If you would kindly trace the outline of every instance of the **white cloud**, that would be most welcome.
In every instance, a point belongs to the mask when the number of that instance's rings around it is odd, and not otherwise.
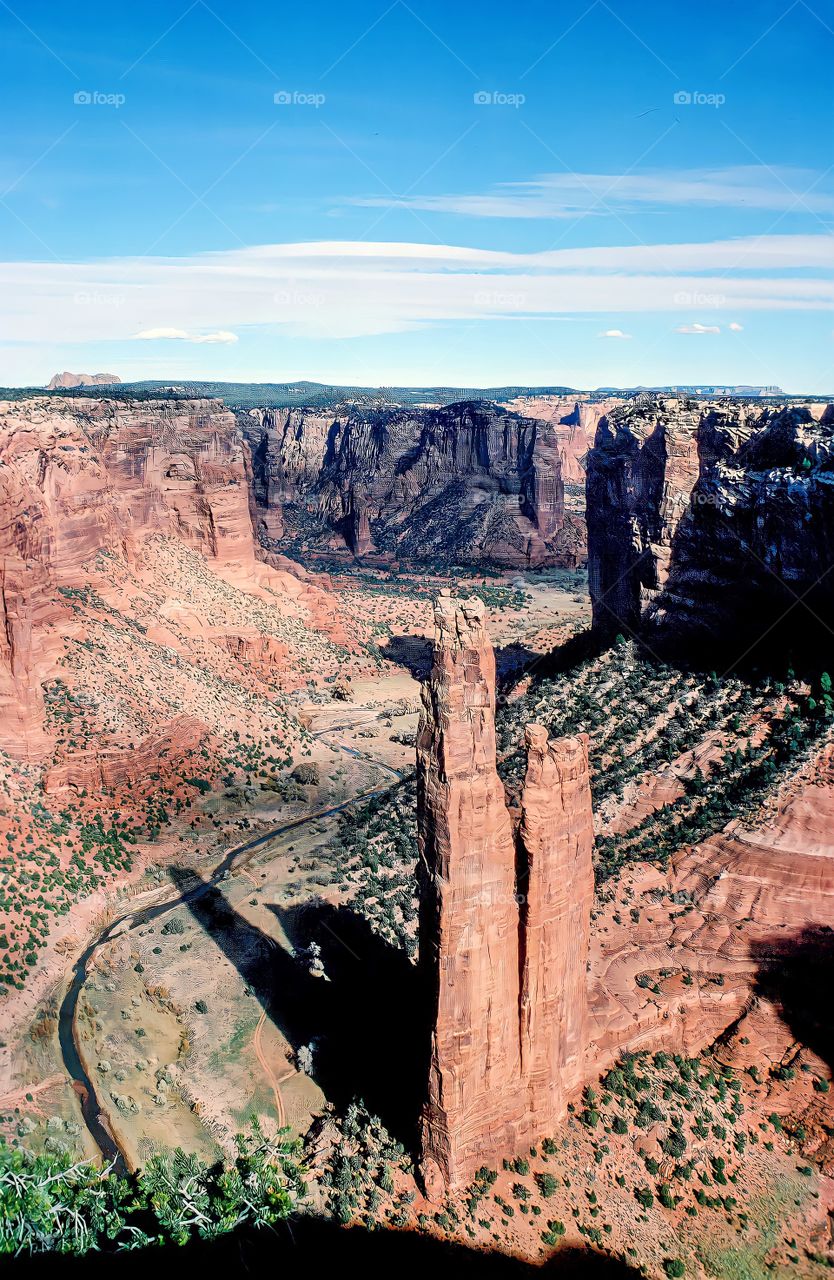
[[[737,322],[731,322],[728,327],[730,331],[735,332],[739,332],[743,331],[744,326]]]
[[[220,330],[203,334],[193,334],[181,329],[163,327],[144,330],[134,335],[136,340],[180,340],[198,344],[229,344],[238,342],[238,336],[230,331]]]
[[[614,328],[606,330],[598,334],[597,336],[602,338],[617,339],[630,339],[633,335],[623,332],[622,330]]]
[[[675,332],[679,334],[689,335],[710,334],[719,334],[721,331],[719,326],[704,325],[698,322],[688,325],[683,325],[675,328]]]
[[[414,210],[489,218],[567,218],[639,207],[708,206],[783,211],[797,209],[806,213],[828,214],[834,212],[834,191],[819,190],[820,176],[811,171],[787,167],[776,170],[767,166],[751,165],[724,168],[615,174],[544,173],[529,181],[500,184],[488,193],[358,197],[349,202],[364,207],[402,207]]]
[[[194,343],[233,342],[241,327],[257,326],[296,336],[332,339],[404,332],[435,323],[484,320],[521,323],[532,317],[622,316],[637,312],[681,313],[681,295],[694,299],[692,307],[709,306],[698,298],[720,297],[725,316],[752,311],[830,310],[834,305],[834,237],[823,234],[750,237],[697,244],[615,245],[521,253],[454,245],[338,241],[264,245],[174,258],[121,257],[87,263],[9,262],[0,265],[0,341],[42,344],[153,340]]]

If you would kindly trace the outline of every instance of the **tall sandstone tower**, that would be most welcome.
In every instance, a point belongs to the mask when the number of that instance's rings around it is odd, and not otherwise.
[[[428,1085],[421,1122],[422,1174],[431,1195],[470,1179],[480,1165],[522,1149],[548,1132],[563,1114],[567,1095],[581,1079],[587,1035],[586,971],[593,882],[591,855],[593,836],[586,736],[550,742],[545,728],[532,724],[526,729],[527,771],[521,801],[521,823],[514,824],[496,768],[495,715],[495,662],[479,599],[457,602],[445,591],[436,603],[434,661],[418,733],[417,754],[420,898],[420,964],[430,1001],[432,1032]]]

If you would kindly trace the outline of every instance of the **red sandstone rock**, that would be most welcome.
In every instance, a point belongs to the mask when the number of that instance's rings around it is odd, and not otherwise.
[[[278,539],[294,513],[315,513],[322,530],[314,535],[317,551],[330,555],[373,557],[376,561],[442,559],[457,563],[491,563],[520,568],[538,564],[576,564],[584,555],[584,535],[574,515],[566,524],[557,434],[551,423],[523,417],[486,402],[466,402],[435,409],[392,407],[370,411],[355,406],[330,413],[303,409],[252,411],[240,419],[252,452],[255,497],[264,532]],[[301,526],[305,538],[311,537],[306,519]],[[274,513],[284,508],[280,522]]]
[[[431,987],[433,1025],[428,1093],[422,1121],[422,1172],[427,1187],[434,1195],[445,1185],[462,1181],[475,1170],[485,1153],[514,1150],[518,1144],[521,1103],[518,1022],[518,915],[513,834],[497,769],[494,722],[495,658],[484,627],[482,603],[475,599],[457,607],[446,593],[437,603],[435,657],[418,736],[418,808],[421,887],[420,963]]]
[[[180,716],[143,741],[132,751],[121,750],[78,752],[71,754],[47,771],[43,782],[45,793],[50,794],[68,787],[86,790],[94,795],[101,789],[112,789],[133,785],[157,770],[161,759],[172,765],[198,748],[207,733],[206,726],[194,716]]]
[[[522,799],[521,853],[527,868],[523,906],[520,901],[512,823],[495,763],[495,661],[483,623],[484,607],[476,598],[458,605],[444,592],[436,604],[434,661],[417,742],[419,873],[421,885],[420,962],[429,996],[432,1033],[428,1087],[421,1125],[422,1174],[431,1196],[471,1178],[478,1166],[522,1149],[552,1127],[583,1070],[585,1028],[585,975],[592,887],[591,848],[593,838],[586,737],[551,743],[538,725],[528,729],[529,763]]]
[[[527,726],[528,767],[521,800],[520,844],[526,866],[526,902],[522,904],[521,1053],[521,1070],[527,1085],[534,1129],[540,1134],[552,1130],[563,1114],[567,1098],[583,1078],[588,1031],[586,970],[594,886],[592,855],[594,836],[588,764],[588,735],[548,742],[547,730],[537,724]]]
[[[327,587],[285,560],[267,567],[257,550],[250,510],[250,461],[234,417],[221,402],[212,400],[131,402],[40,397],[18,402],[0,402],[0,746],[14,756],[37,760],[47,754],[48,742],[43,730],[42,682],[49,677],[66,638],[58,627],[71,617],[62,596],[88,587],[94,576],[107,581],[107,565],[116,561],[141,569],[154,534],[176,539],[209,561],[215,574],[274,603],[293,600],[312,629],[326,631],[336,643],[348,644]],[[280,645],[264,642],[270,653],[251,651],[263,668],[280,663]],[[162,643],[175,644],[162,608],[154,632]],[[222,642],[233,653],[239,642],[233,638]]]

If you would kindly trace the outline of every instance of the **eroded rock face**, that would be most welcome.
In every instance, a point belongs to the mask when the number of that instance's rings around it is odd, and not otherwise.
[[[693,401],[658,399],[621,406],[601,420],[588,462],[587,499],[590,586],[596,627],[608,634],[642,632],[652,645],[669,643],[734,649],[739,656],[765,634],[784,651],[795,647],[797,624],[806,635],[817,624],[820,639],[834,618],[834,583],[826,572],[834,553],[834,407],[813,405],[758,409],[742,403],[700,404]],[[786,636],[777,624],[790,613]]]
[[[583,1080],[588,1034],[587,960],[594,885],[592,854],[594,835],[588,767],[588,735],[549,741],[547,731],[538,724],[526,728],[527,771],[521,799],[522,812],[519,839],[523,895],[521,907],[521,980],[520,1017],[522,1073],[529,1091],[529,1107],[541,1134],[552,1130],[563,1114],[567,1098]]]
[[[563,479],[567,490],[569,486],[575,491],[582,489],[577,509],[584,512],[584,494],[586,455],[593,445],[597,427],[601,418],[623,402],[617,398],[590,400],[587,395],[555,396],[523,396],[504,402],[505,407],[523,415],[551,423],[556,436]],[[570,510],[570,502],[566,491],[566,505]]]
[[[105,400],[36,398],[26,401],[0,403],[0,720],[4,747],[16,755],[37,757],[44,747],[41,679],[61,641],[55,626],[68,612],[62,600],[87,580],[86,568],[98,556],[117,552],[128,562],[140,555],[143,541],[154,532],[171,535],[214,562],[244,576],[255,571],[256,550],[249,510],[248,459],[233,416],[219,401],[117,403]]]
[[[638,628],[645,603],[665,583],[675,530],[687,507],[698,473],[698,428],[703,412],[694,402],[659,400],[646,404],[633,402],[616,408],[600,420],[593,447],[587,458],[586,507],[587,513],[589,586],[594,612],[594,625],[605,633],[632,633]]]
[[[257,510],[265,532],[272,538],[295,537],[319,553],[469,563],[491,563],[510,567],[577,563],[584,554],[584,538],[575,518],[566,521],[558,440],[552,424],[519,415],[489,404],[469,402],[434,410],[404,409],[361,410],[354,408],[331,415],[303,410],[258,410],[240,419],[252,451]]]
[[[481,1164],[521,1149],[550,1128],[563,1112],[567,1092],[582,1074],[586,1030],[585,975],[592,887],[591,850],[593,835],[585,737],[550,743],[541,726],[528,729],[529,758],[517,852],[512,821],[495,763],[495,664],[478,599],[459,604],[446,593],[436,603],[434,660],[417,741],[419,874],[421,894],[420,957],[432,1028],[428,1085],[421,1126],[422,1172],[430,1195],[469,1179]]]
[[[834,405],[827,408],[817,420],[809,406],[764,412],[745,426],[705,418],[699,429],[700,472],[687,509],[675,532],[669,569],[663,590],[650,602],[645,621],[647,635],[661,643],[683,643],[700,648],[717,647],[737,658],[762,644],[779,654],[806,646],[829,648],[834,614],[834,582],[828,571],[834,562]]]

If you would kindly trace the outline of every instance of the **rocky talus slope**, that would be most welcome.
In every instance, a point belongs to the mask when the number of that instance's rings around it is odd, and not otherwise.
[[[552,424],[479,402],[458,404],[435,410],[353,408],[331,414],[301,410],[254,410],[240,419],[252,451],[257,511],[265,533],[282,545],[333,556],[467,564],[491,564],[509,567],[576,564],[584,557],[584,532],[577,517],[565,514],[558,439]]]
[[[148,542],[156,536],[196,554],[218,574],[259,591],[270,582],[271,571],[259,558],[251,520],[249,459],[232,414],[218,401],[118,403],[112,401],[39,399],[0,404],[0,745],[13,755],[40,758],[49,748],[44,726],[43,681],[65,646],[75,597],[95,579],[105,591],[120,565],[132,575],[148,567]],[[280,568],[273,575],[271,586],[291,599],[304,599],[326,619],[327,594]],[[246,626],[221,640],[232,653],[242,646],[255,654],[267,643]],[[275,647],[263,655],[267,663],[275,661]]]
[[[140,876],[144,866],[188,849],[210,850],[248,826],[251,807],[280,803],[294,791],[288,776],[298,756],[315,749],[295,708],[321,682],[377,669],[362,647],[359,624],[347,636],[340,604],[326,582],[259,550],[252,522],[249,456],[233,416],[217,401],[141,402],[37,397],[0,405],[0,868],[4,925],[0,938],[0,993],[4,1021],[16,1018],[66,967],[58,947],[77,949],[93,916],[105,908],[107,887],[117,880],[123,887]]]
[[[707,405],[668,399],[622,406],[601,420],[588,462],[588,505],[589,577],[596,626],[607,633],[643,631],[650,643],[729,648],[737,661],[762,640],[783,652],[825,636],[834,620],[834,587],[828,572],[834,548],[834,406],[814,405],[758,410],[742,403]]]
[[[549,742],[546,730],[529,726],[527,776],[521,793],[518,862],[513,822],[496,766],[494,654],[485,630],[483,605],[476,599],[458,605],[446,594],[437,602],[434,660],[417,741],[418,875],[421,887],[420,956],[432,1028],[428,1086],[422,1121],[422,1171],[426,1186],[438,1199],[444,1186],[463,1184],[485,1160],[521,1150],[560,1119],[568,1093],[581,1077],[586,1037],[586,962],[593,881],[591,866],[592,827],[586,738]]]

